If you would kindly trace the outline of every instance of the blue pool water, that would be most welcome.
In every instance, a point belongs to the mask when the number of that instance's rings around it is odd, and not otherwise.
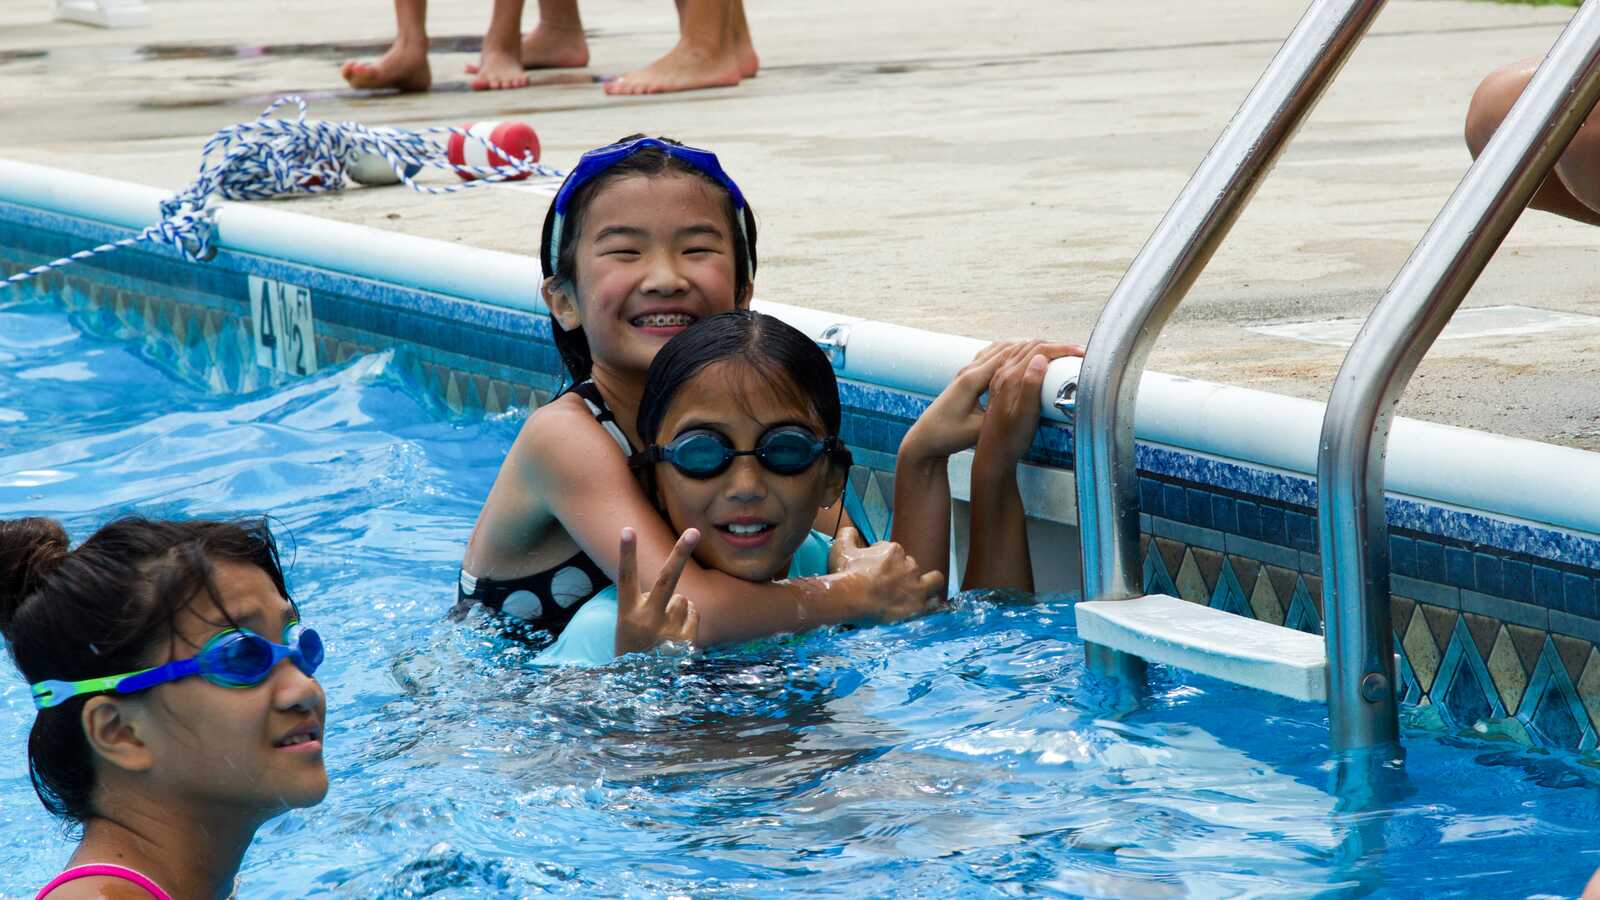
[[[482,618],[445,622],[462,545],[521,417],[453,423],[395,374],[402,368],[380,354],[248,396],[219,396],[164,369],[131,346],[84,337],[64,315],[42,306],[0,308],[0,516],[59,516],[77,539],[120,512],[182,517],[270,512],[293,559],[288,580],[306,615],[329,637],[327,755],[335,787],[322,806],[285,815],[262,830],[246,862],[240,897],[764,896],[1006,896],[1034,892],[1127,898],[1181,896],[1572,896],[1600,862],[1600,774],[1592,760],[1439,731],[1424,712],[1409,713],[1407,787],[1401,799],[1377,810],[1340,812],[1330,792],[1323,710],[1163,670],[1145,707],[1119,716],[1085,676],[1068,600],[1011,607],[964,596],[950,611],[898,626],[827,632],[688,659],[646,659],[595,672],[531,668],[529,646]],[[6,666],[0,705],[0,896],[26,896],[54,872],[71,848],[31,794],[22,755],[32,712],[24,684]]]

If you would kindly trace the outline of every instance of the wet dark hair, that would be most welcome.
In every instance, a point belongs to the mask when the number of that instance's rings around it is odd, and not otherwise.
[[[54,520],[38,517],[0,521],[0,626],[13,661],[29,684],[49,679],[74,681],[135,671],[148,665],[151,651],[160,641],[172,639],[176,617],[200,596],[208,596],[223,621],[228,619],[215,584],[213,564],[225,561],[249,564],[264,570],[284,597],[288,596],[276,543],[265,520],[219,521],[170,521],[128,516],[105,525],[74,551],[62,526]],[[80,826],[96,813],[91,800],[96,783],[93,753],[80,720],[87,696],[76,696],[61,705],[38,711],[28,738],[30,780],[47,811]]]
[[[722,195],[731,239],[735,247],[734,267],[735,271],[734,296],[739,297],[745,292],[757,267],[757,230],[755,218],[747,198],[742,212],[744,240],[739,239],[741,228],[733,197],[723,186],[695,167],[656,148],[646,147],[625,158],[577,190],[570,199],[560,247],[557,254],[557,268],[552,271],[550,247],[555,217],[555,205],[552,201],[542,227],[539,257],[543,277],[555,276],[576,286],[575,249],[589,204],[605,186],[620,178],[634,175],[655,176],[671,174],[685,174],[698,177]],[[564,330],[552,315],[553,339],[573,384],[590,378],[593,360],[582,328]],[[619,139],[616,144],[647,137],[637,133]],[[660,137],[664,143],[681,144],[669,138]]]
[[[664,417],[681,388],[705,369],[720,362],[736,360],[777,394],[790,395],[809,405],[823,425],[826,436],[838,436],[843,421],[837,382],[830,360],[807,335],[777,318],[749,310],[734,310],[703,319],[672,338],[658,353],[649,368],[636,422],[637,433],[646,447],[656,444]],[[639,470],[648,496],[655,498],[654,466],[644,466]],[[852,462],[849,451],[841,447],[829,459],[847,470]]]

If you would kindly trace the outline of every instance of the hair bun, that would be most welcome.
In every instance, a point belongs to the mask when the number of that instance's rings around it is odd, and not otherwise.
[[[26,599],[36,591],[44,579],[64,562],[70,552],[68,535],[59,522],[44,517],[30,517],[0,521],[0,631],[9,635],[11,624],[18,609]]]

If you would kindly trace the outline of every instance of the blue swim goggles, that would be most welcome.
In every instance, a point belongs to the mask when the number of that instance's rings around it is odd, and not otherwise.
[[[636,454],[630,461],[634,468],[666,461],[687,478],[699,480],[714,478],[728,469],[738,456],[754,456],[766,470],[782,476],[792,476],[807,471],[825,454],[836,455],[847,468],[850,464],[850,455],[836,436],[820,438],[799,425],[774,426],[761,435],[753,450],[736,450],[724,435],[708,429],[694,429],[683,433],[665,445],[653,445]]]
[[[548,252],[550,272],[559,271],[558,262],[566,215],[572,197],[579,189],[631,155],[646,149],[655,149],[670,157],[681,160],[707,176],[727,190],[732,198],[741,239],[744,245],[747,270],[751,264],[748,235],[744,215],[745,201],[739,188],[724,171],[714,153],[654,138],[645,137],[597,148],[584,153],[575,167],[570,171],[555,197],[553,222]],[[753,271],[746,271],[747,277],[753,278]]]
[[[71,682],[47,679],[31,686],[35,707],[41,710],[59,705],[76,696],[111,691],[122,694],[129,694],[197,674],[218,687],[245,688],[262,684],[278,664],[289,658],[306,676],[311,676],[324,660],[324,645],[317,632],[295,621],[285,626],[283,644],[277,644],[245,629],[229,628],[214,635],[194,657],[135,672]]]

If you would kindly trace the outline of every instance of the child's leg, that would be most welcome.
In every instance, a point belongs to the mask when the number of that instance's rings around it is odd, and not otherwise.
[[[509,56],[510,45],[516,43],[520,66],[524,69],[557,68],[580,68],[588,65],[589,53],[578,7],[577,0],[539,0],[539,23],[524,37],[519,34],[522,2],[518,1],[515,14],[502,19],[499,15],[501,4],[497,3],[489,34],[485,37],[485,57],[491,44],[501,56]],[[477,74],[484,70],[485,61],[465,67],[468,74]]]
[[[470,85],[475,90],[488,90],[526,87],[528,83],[521,61],[521,17],[525,0],[494,0],[490,23],[484,39],[479,63],[476,69],[477,78]]]
[[[404,92],[427,91],[431,85],[431,72],[427,58],[428,40],[425,30],[426,0],[395,0],[397,36],[389,50],[375,62],[369,63],[353,60],[345,61],[340,72],[350,86],[360,89],[394,88]]]
[[[645,68],[621,76],[604,85],[609,94],[639,94],[669,92],[735,85],[741,80],[740,60],[734,36],[735,9],[738,0],[682,0],[678,3],[680,22],[680,39],[677,45],[664,56]]]
[[[1535,195],[1530,206],[1591,224],[1600,224],[1600,148],[1600,123],[1591,115],[1557,164],[1554,177],[1547,178]],[[1541,60],[1536,58],[1523,60],[1500,68],[1491,73],[1480,83],[1470,103],[1465,128],[1466,141],[1474,159],[1478,156],[1526,86]]]

